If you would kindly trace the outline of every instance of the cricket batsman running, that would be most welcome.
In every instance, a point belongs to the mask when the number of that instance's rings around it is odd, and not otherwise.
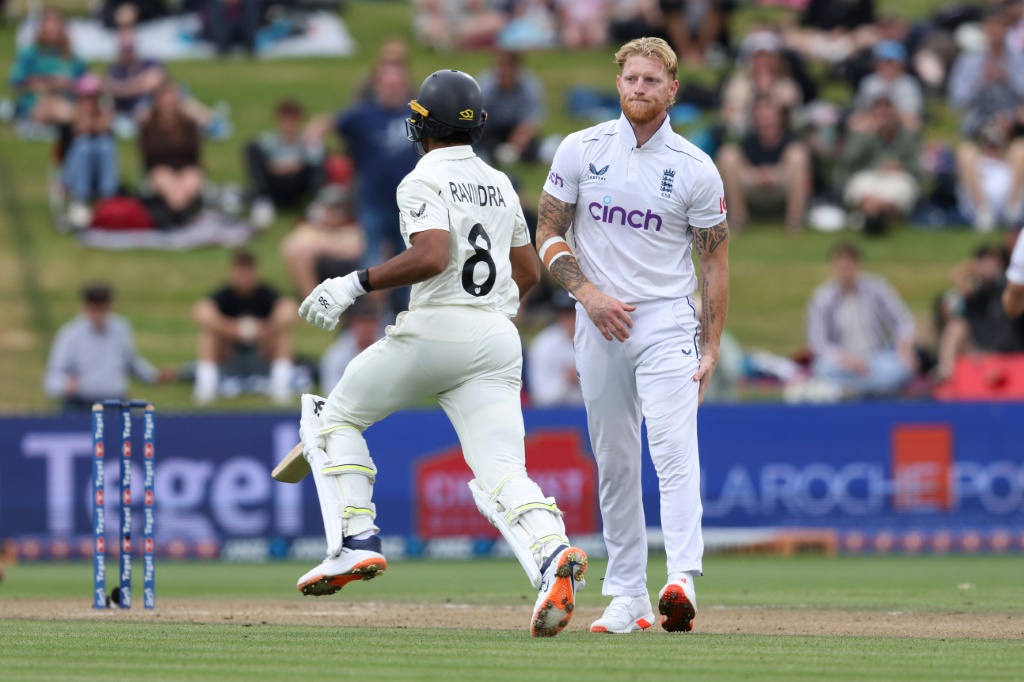
[[[623,112],[621,117],[568,136],[557,150],[540,202],[537,241],[541,258],[552,274],[579,301],[574,347],[593,451],[598,465],[600,505],[609,560],[602,593],[613,598],[603,617],[592,624],[591,632],[628,633],[649,628],[655,621],[647,589],[647,539],[641,492],[641,422],[646,421],[650,451],[659,479],[662,526],[667,557],[668,580],[658,596],[664,630],[690,631],[697,609],[693,580],[702,573],[701,505],[697,437],[697,410],[716,365],[728,303],[728,229],[722,180],[711,158],[673,131],[667,113],[678,89],[676,55],[661,38],[641,38],[628,43],[615,54],[620,73],[616,79]],[[698,286],[690,251],[695,248],[700,259],[703,309],[699,323],[690,295]],[[565,241],[571,227],[572,247]]]
[[[520,400],[522,357],[520,337],[510,318],[516,314],[521,296],[539,281],[540,270],[519,202],[509,179],[480,160],[469,146],[480,138],[486,118],[480,88],[471,76],[455,70],[440,70],[427,78],[410,107],[409,138],[423,158],[397,189],[397,198],[407,250],[381,265],[322,282],[303,302],[298,313],[309,322],[329,331],[358,296],[374,290],[413,285],[409,311],[401,313],[383,338],[356,357],[326,400],[303,395],[301,429],[304,455],[314,476],[327,535],[328,559],[298,579],[298,588],[306,595],[331,595],[353,580],[373,578],[386,570],[372,496],[376,470],[362,431],[394,412],[434,395],[451,420],[475,478],[468,483],[480,512],[502,533],[539,593],[530,626],[533,636],[554,636],[568,624],[574,610],[576,589],[583,587],[588,558],[568,541],[560,509],[526,473],[523,423]]]

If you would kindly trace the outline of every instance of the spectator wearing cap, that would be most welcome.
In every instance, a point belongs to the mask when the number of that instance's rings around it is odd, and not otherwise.
[[[527,383],[531,400],[536,406],[583,405],[583,400],[578,378],[573,347],[576,319],[576,304],[563,289],[559,289],[551,300],[556,316],[554,322],[538,333],[529,346],[526,359]]]
[[[61,172],[62,181],[70,197],[68,217],[73,226],[80,229],[87,227],[91,219],[90,200],[111,197],[117,192],[119,179],[117,150],[111,131],[113,112],[101,102],[102,82],[98,76],[90,73],[81,77],[75,84],[76,98],[70,132],[70,140],[65,150]]]
[[[479,154],[502,165],[519,161],[535,161],[537,157],[537,136],[544,118],[544,90],[536,76],[522,66],[520,54],[503,50],[497,54],[494,68],[481,75],[479,81],[488,117],[482,138],[476,146]]]
[[[871,234],[883,234],[896,217],[909,215],[917,202],[920,190],[920,168],[921,142],[919,134],[906,128],[906,119],[887,96],[882,95],[876,98],[847,139],[838,166],[838,181],[846,205],[861,212],[865,220],[864,230]]]
[[[195,304],[192,315],[199,329],[195,384],[193,398],[198,404],[208,404],[216,398],[221,375],[251,376],[269,373],[269,395],[276,404],[287,404],[292,396],[293,353],[292,328],[297,318],[297,304],[260,279],[255,256],[248,251],[238,251],[232,257],[229,282]]]
[[[130,324],[125,318],[112,312],[113,293],[109,285],[101,282],[85,286],[81,291],[82,312],[60,328],[51,349],[43,384],[46,392],[50,397],[63,401],[65,408],[71,410],[88,410],[94,402],[106,399],[126,399],[129,394],[129,377],[133,375],[147,384],[174,380],[176,373],[170,369],[158,370],[137,352]]]
[[[321,282],[327,279],[344,275],[360,267],[366,252],[366,238],[360,226],[353,218],[348,190],[338,185],[326,185],[320,191],[310,208],[306,219],[295,227],[293,231],[282,240],[280,250],[282,259],[299,293],[305,297]]]
[[[920,85],[917,80],[906,72],[907,49],[899,42],[888,40],[879,43],[873,48],[874,72],[863,79],[858,87],[855,99],[855,109],[859,112],[867,112],[878,99],[883,97],[889,100],[897,110],[902,120],[904,130],[915,131],[920,129],[924,108],[923,96]],[[851,118],[850,125],[851,130],[856,130],[859,122],[855,113]]]
[[[372,297],[362,296],[344,313],[344,326],[337,338],[327,349],[321,359],[320,366],[320,385],[325,396],[337,385],[349,364],[354,358],[381,338],[382,326],[383,321],[380,308]]]
[[[807,314],[807,340],[813,359],[812,371],[815,377],[836,384],[850,397],[895,395],[908,383],[917,364],[914,346],[915,331],[913,318],[903,302],[887,281],[879,276],[862,272],[860,252],[852,243],[840,243],[832,251],[832,262],[836,276],[816,289],[810,302]]]
[[[303,138],[302,131],[304,109],[298,101],[288,98],[280,101],[276,108],[276,130],[265,132],[245,147],[245,162],[249,183],[248,193],[252,208],[252,220],[257,226],[265,227],[273,222],[275,209],[293,206],[304,197],[313,195],[323,183],[325,150],[322,140]]]
[[[743,136],[738,144],[727,144],[719,149],[716,161],[721,172],[730,214],[730,226],[735,232],[744,228],[749,219],[748,199],[757,202],[757,208],[771,203],[784,203],[786,228],[794,233],[802,229],[812,182],[811,157],[806,145],[791,135],[788,128],[788,116],[778,104],[767,95],[758,98],[753,111],[753,128]]]
[[[727,80],[722,90],[721,117],[727,137],[735,141],[752,128],[754,103],[759,99],[766,97],[783,110],[789,113],[803,104],[803,92],[797,82],[787,74],[786,65],[781,54],[782,43],[775,33],[765,30],[758,30],[748,35],[740,45],[741,56],[736,70]]]

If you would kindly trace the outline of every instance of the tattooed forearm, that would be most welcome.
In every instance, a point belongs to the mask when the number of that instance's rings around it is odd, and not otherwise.
[[[714,228],[695,230],[694,241],[700,257],[702,310],[701,311],[701,343],[703,352],[717,354],[728,308],[729,298],[728,225],[724,221]]]
[[[564,256],[555,261],[549,269],[551,273],[560,284],[568,291],[575,294],[579,288],[589,281],[580,269],[577,261],[574,256]]]
[[[538,208],[538,225],[536,237],[536,245],[539,250],[550,237],[565,237],[575,215],[576,205],[560,201],[543,191]],[[588,280],[581,270],[576,257],[570,254],[558,258],[551,263],[549,270],[556,280],[568,291],[575,294]]]
[[[552,236],[560,236],[564,237],[572,223],[577,205],[561,201],[542,191],[538,207],[537,247],[541,245]]]
[[[707,255],[714,253],[719,246],[727,241],[729,237],[728,223],[724,221],[719,224],[710,228],[694,230],[694,243],[698,254],[702,259]]]

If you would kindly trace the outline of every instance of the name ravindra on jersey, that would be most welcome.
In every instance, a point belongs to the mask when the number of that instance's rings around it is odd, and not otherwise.
[[[462,203],[469,203],[481,206],[507,206],[499,188],[489,185],[475,185],[464,183],[449,182],[449,187],[453,200]]]

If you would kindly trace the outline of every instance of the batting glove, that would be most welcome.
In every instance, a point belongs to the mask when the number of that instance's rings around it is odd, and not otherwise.
[[[367,292],[359,282],[358,272],[353,272],[343,277],[328,279],[315,288],[312,292],[303,302],[299,309],[299,316],[314,325],[326,330],[332,330],[337,326],[340,315],[353,304],[356,298]]]

